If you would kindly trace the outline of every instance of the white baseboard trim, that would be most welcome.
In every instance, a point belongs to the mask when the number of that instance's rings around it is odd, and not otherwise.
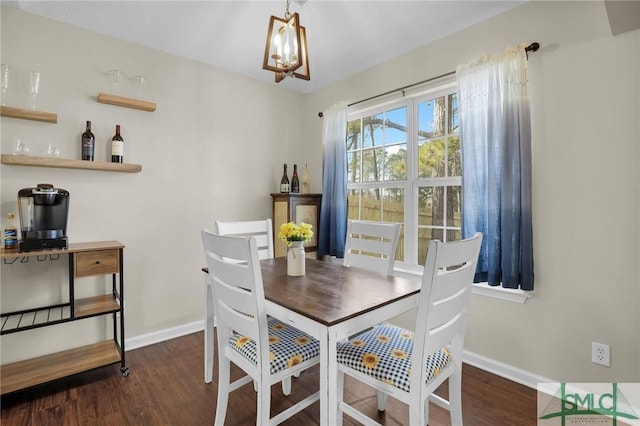
[[[558,382],[555,380],[549,379],[530,372],[477,354],[464,349],[463,356],[463,362],[486,371],[515,382],[524,385],[533,389],[537,389],[538,383]]]
[[[125,350],[128,351],[136,349],[186,335],[204,330],[204,320],[202,320],[175,327],[150,333],[143,335],[125,339]]]

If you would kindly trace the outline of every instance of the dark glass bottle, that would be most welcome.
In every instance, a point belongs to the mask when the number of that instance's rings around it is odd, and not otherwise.
[[[294,169],[292,178],[291,183],[291,192],[294,193],[299,193],[300,191],[300,184],[298,175],[297,170],[297,164],[294,164]]]
[[[94,134],[91,131],[91,121],[86,121],[86,129],[82,136],[82,160],[92,161],[94,160],[95,138]]]
[[[280,184],[280,192],[283,193],[290,193],[289,180],[287,176],[287,165],[285,162],[284,167],[284,171]]]
[[[123,163],[123,154],[124,148],[123,139],[120,133],[120,125],[116,125],[116,134],[112,137],[111,152],[111,161],[115,163]]]

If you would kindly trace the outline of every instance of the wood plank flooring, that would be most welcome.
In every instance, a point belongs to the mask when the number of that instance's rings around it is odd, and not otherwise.
[[[2,426],[52,425],[59,426],[123,426],[154,425],[189,426],[212,425],[216,408],[217,382],[217,363],[214,367],[214,382],[206,385],[203,380],[203,333],[199,332],[172,340],[127,352],[126,357],[130,375],[124,378],[119,371],[119,364],[101,368],[30,389],[7,395],[0,400]],[[489,426],[536,425],[536,391],[465,364],[463,368],[463,413],[465,426],[485,425]],[[345,382],[345,398],[386,426],[406,426],[408,422],[408,410],[405,405],[390,398],[385,413],[377,412],[375,391],[348,378]],[[292,394],[288,397],[283,396],[279,385],[272,386],[272,416],[314,392],[318,386],[318,367],[302,373],[301,377],[292,380]],[[226,425],[255,425],[256,396],[250,384],[230,394]],[[319,423],[319,402],[281,424],[292,426],[315,425]],[[431,404],[429,425],[434,426],[450,425],[448,412]],[[345,415],[344,426],[359,424]],[[446,395],[446,382],[436,393]],[[235,368],[232,372],[234,378],[239,377],[241,372]]]

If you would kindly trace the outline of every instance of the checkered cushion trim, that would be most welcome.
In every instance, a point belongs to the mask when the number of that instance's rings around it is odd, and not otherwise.
[[[382,324],[343,343],[338,343],[337,354],[338,362],[398,388],[409,393],[410,385],[410,376],[411,358],[413,347],[413,332],[388,324]],[[444,347],[427,357],[427,382],[439,374],[440,370],[450,362],[452,356]]]
[[[319,355],[320,344],[317,340],[297,329],[291,326],[285,324],[272,317],[268,317],[268,326],[270,351],[269,355],[270,365],[270,372],[273,374],[313,358]],[[233,333],[229,340],[230,347],[235,350],[251,362],[257,365],[256,342],[247,336],[243,336],[237,333]]]

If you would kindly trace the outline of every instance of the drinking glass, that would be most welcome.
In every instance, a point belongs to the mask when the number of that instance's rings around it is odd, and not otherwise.
[[[16,144],[14,150],[14,155],[28,155],[29,153],[29,148],[27,144],[22,142],[19,138],[16,140]]]
[[[134,98],[135,98],[139,99],[142,88],[146,86],[148,84],[149,80],[148,78],[142,75],[138,75],[133,77],[134,83]]]
[[[119,86],[123,78],[124,74],[121,70],[116,69],[108,71],[109,83],[109,93],[114,94],[116,94],[117,89],[119,89]]]
[[[46,153],[48,157],[54,157],[56,158],[60,156],[60,150],[56,143],[50,142],[48,145]]]
[[[8,88],[9,78],[9,66],[2,64],[0,65],[1,69],[0,79],[1,85],[1,105],[4,106],[6,105],[6,96]]]
[[[40,73],[36,71],[30,71],[29,74],[30,96],[30,109],[36,109],[36,98],[39,91]]]

